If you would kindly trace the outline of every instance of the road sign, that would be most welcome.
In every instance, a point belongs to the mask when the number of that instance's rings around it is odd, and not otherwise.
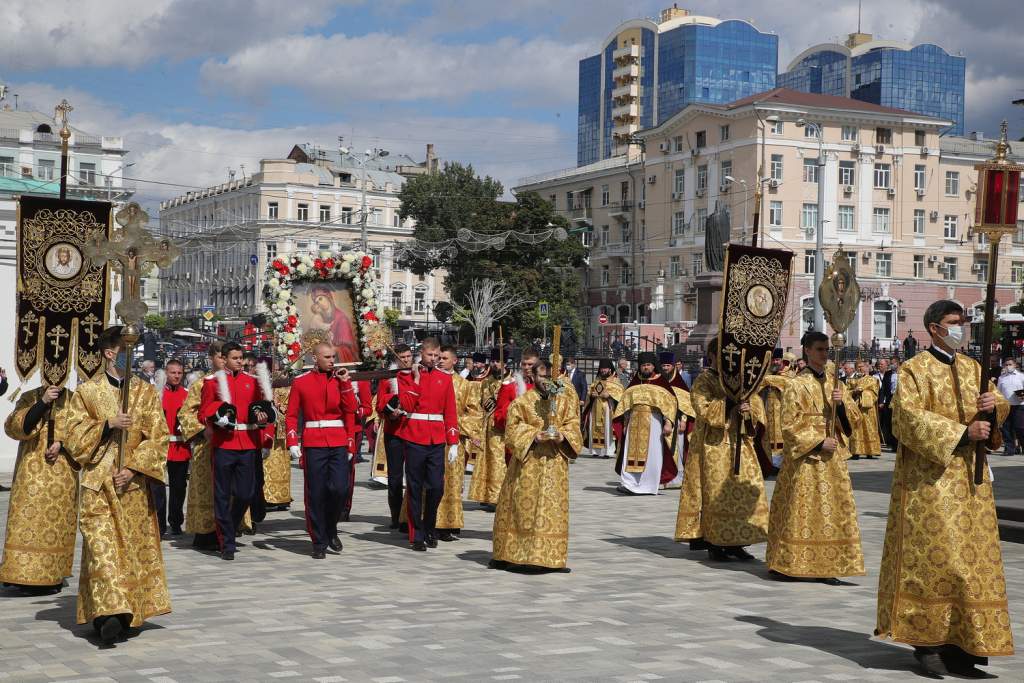
[[[202,317],[208,322],[212,321],[215,317],[215,313],[211,310],[203,310]]]
[[[539,302],[538,314],[541,319],[547,319],[549,316],[549,302],[543,301]]]
[[[258,263],[258,259],[257,255],[253,254],[252,254],[249,259],[252,266],[256,266]]]
[[[607,315],[603,313],[601,313],[598,318],[599,325],[600,324],[607,324],[609,319]]]
[[[211,312],[215,311],[215,306],[213,305],[202,305],[201,309],[204,313],[208,311]]]

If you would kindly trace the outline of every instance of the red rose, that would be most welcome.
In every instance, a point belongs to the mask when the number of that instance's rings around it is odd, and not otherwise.
[[[289,333],[293,332],[294,330],[294,326],[290,324],[286,324],[283,328],[284,332]]]
[[[301,351],[301,347],[300,343],[296,341],[291,344],[289,348],[294,352],[297,353]]]
[[[361,270],[365,270],[372,266],[373,260],[370,256],[367,255],[362,258],[361,263]]]
[[[331,269],[335,268],[336,263],[333,258],[328,258],[325,262],[325,264],[326,268]]]
[[[284,264],[279,260],[281,259],[274,259],[272,263],[272,267],[277,270],[281,270],[284,266]]]
[[[369,311],[362,316],[366,320],[375,322],[379,320],[376,315],[373,311]]]
[[[314,260],[314,267],[317,269],[322,269],[323,267],[323,261],[318,258]]]
[[[297,325],[298,321],[297,316],[293,315],[289,315],[287,319],[287,323],[292,326]]]

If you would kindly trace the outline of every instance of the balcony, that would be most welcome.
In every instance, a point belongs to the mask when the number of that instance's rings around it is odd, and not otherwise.
[[[612,98],[616,100],[623,98],[638,98],[640,95],[640,88],[639,83],[631,82],[615,87],[612,91]]]
[[[633,205],[632,200],[624,200],[610,203],[607,208],[609,216],[624,222],[629,220]]]
[[[639,59],[640,55],[640,46],[634,44],[618,48],[612,52],[612,59],[617,62],[624,59]]]
[[[618,242],[606,245],[605,254],[608,257],[626,258],[632,254],[632,242]]]
[[[585,224],[590,224],[592,219],[592,211],[590,206],[581,206],[575,207],[571,210],[571,218],[574,223]]]
[[[628,124],[639,120],[640,110],[640,106],[638,102],[633,102],[612,107],[612,117],[615,122]]]
[[[631,81],[638,79],[640,75],[640,66],[637,64],[628,64],[623,66],[619,66],[614,69],[612,75],[613,80],[619,85]]]

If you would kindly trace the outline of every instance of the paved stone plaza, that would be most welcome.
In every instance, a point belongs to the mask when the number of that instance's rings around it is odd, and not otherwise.
[[[909,649],[868,639],[874,624],[876,583],[888,501],[891,454],[876,462],[851,462],[869,575],[842,587],[771,582],[763,562],[764,545],[753,548],[758,562],[716,564],[672,541],[679,492],[649,498],[617,496],[610,461],[582,458],[571,470],[571,574],[525,575],[489,570],[491,516],[468,502],[463,540],[414,554],[403,537],[386,529],[386,493],[359,484],[352,521],[343,528],[344,553],[312,561],[299,501],[289,512],[270,513],[256,536],[247,536],[234,563],[191,550],[183,540],[163,543],[174,613],[154,619],[142,632],[111,648],[98,647],[89,627],[74,624],[76,575],[61,595],[44,597],[0,597],[0,679],[14,681],[249,681],[294,680],[399,682],[449,679],[468,680],[875,681],[914,680]],[[1024,635],[1024,545],[1003,544],[1004,558],[1018,648]],[[993,458],[1000,496],[1023,497],[1010,483],[1024,481],[1024,469],[1013,459]],[[1024,656],[995,660],[989,670],[1004,680],[1024,680]],[[293,494],[301,499],[301,471],[293,470]],[[0,493],[0,520],[5,520],[9,493]],[[362,464],[359,478],[365,481],[368,465]]]

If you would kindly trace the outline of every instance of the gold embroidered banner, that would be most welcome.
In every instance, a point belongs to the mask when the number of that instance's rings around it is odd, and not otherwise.
[[[23,382],[41,367],[44,384],[64,385],[72,366],[76,366],[81,377],[92,377],[102,364],[96,343],[104,325],[109,304],[108,276],[106,262],[95,263],[85,255],[84,245],[89,238],[98,234],[109,235],[111,203],[73,200],[27,195],[20,198],[18,212],[18,249],[16,347],[15,351],[16,371]]]

